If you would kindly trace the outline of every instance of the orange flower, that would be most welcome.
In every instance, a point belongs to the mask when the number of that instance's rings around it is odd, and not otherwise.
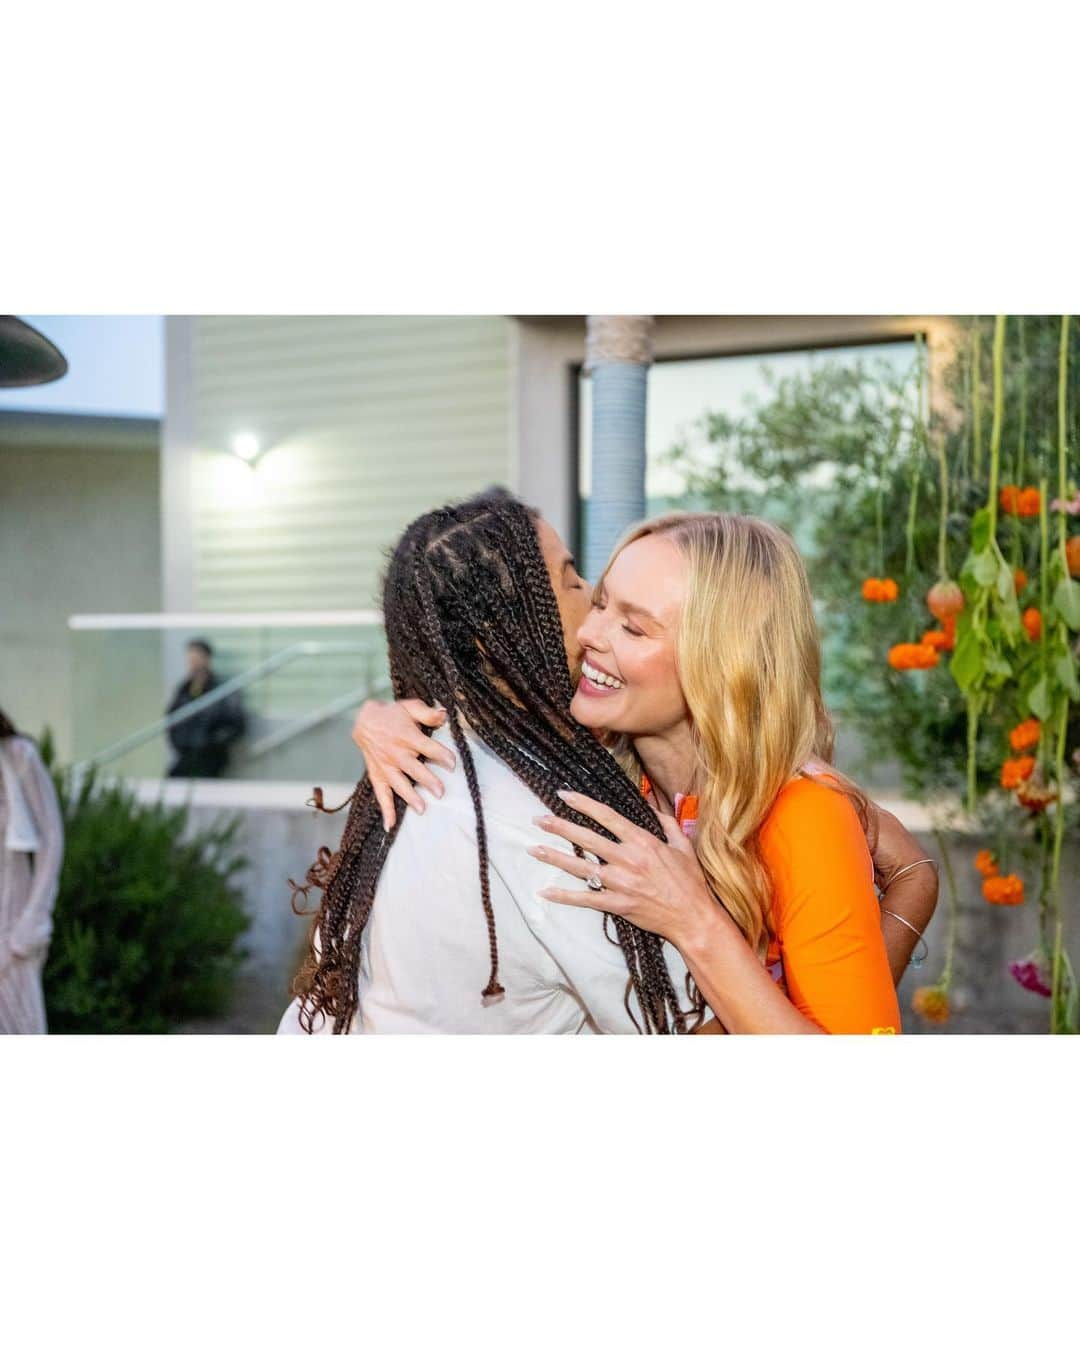
[[[999,875],[986,878],[982,887],[984,897],[988,903],[1000,906],[1018,906],[1024,903],[1024,881],[1014,873],[1006,876]]]
[[[1008,790],[1016,789],[1020,784],[1031,776],[1035,766],[1035,759],[1030,756],[1023,756],[1018,758],[1012,758],[1005,761],[1002,766],[1000,782],[1002,787]]]
[[[1025,571],[1021,569],[1015,569],[1013,575],[1015,592],[1018,595],[1025,589],[1028,583],[1028,577]]]
[[[932,668],[940,662],[938,652],[930,646],[919,643],[901,643],[889,648],[888,661],[892,668],[901,671]]]
[[[1018,487],[1010,484],[1002,486],[999,493],[999,505],[1002,512],[1006,514],[1014,515],[1018,514],[1018,498],[1020,493]]]
[[[1066,541],[1066,558],[1069,575],[1075,577],[1080,576],[1080,535],[1073,535]]]
[[[1040,512],[1041,498],[1039,489],[1035,487],[1027,487],[1019,492],[1016,502],[1016,513],[1022,517],[1031,517],[1038,516]]]
[[[1016,792],[1017,801],[1032,813],[1041,813],[1048,805],[1057,800],[1057,791],[1033,780],[1022,782]]]
[[[899,588],[896,582],[889,578],[880,579],[875,577],[865,579],[862,586],[862,597],[869,602],[891,603],[896,601],[899,595]]]
[[[991,851],[983,849],[977,853],[974,863],[975,867],[979,873],[988,878],[998,875],[997,864]]]
[[[938,1024],[946,1022],[950,1014],[950,1007],[947,993],[939,987],[920,987],[915,992],[912,999],[912,1007],[915,1012],[928,1022]]]
[[[1016,725],[1009,733],[1010,746],[1016,753],[1032,747],[1038,743],[1041,735],[1041,726],[1039,720],[1032,717]]]
[[[927,605],[934,617],[942,622],[950,617],[954,618],[965,608],[964,594],[957,583],[947,580],[938,582],[932,587],[927,596]]]
[[[933,629],[924,633],[921,639],[921,644],[928,646],[936,651],[951,650],[954,644],[947,632]]]
[[[1030,640],[1035,641],[1040,638],[1042,622],[1040,611],[1034,607],[1029,607],[1024,610],[1022,617],[1022,624]]]

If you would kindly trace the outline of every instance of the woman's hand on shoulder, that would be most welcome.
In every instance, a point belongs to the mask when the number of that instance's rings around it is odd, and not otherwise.
[[[403,699],[396,702],[366,701],[357,713],[352,730],[352,739],[363,755],[385,829],[390,832],[396,820],[395,793],[421,815],[426,807],[415,787],[425,787],[438,799],[445,790],[440,780],[422,760],[454,770],[456,758],[450,749],[424,734],[422,727],[438,727],[445,723],[447,713],[443,708],[429,706],[419,699]]]

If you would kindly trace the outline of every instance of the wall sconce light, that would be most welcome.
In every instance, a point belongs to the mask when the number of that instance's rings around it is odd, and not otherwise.
[[[260,453],[260,446],[257,436],[248,430],[235,434],[232,438],[230,446],[232,453],[253,468]]]

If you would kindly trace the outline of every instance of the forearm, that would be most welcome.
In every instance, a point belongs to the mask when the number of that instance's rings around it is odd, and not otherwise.
[[[786,1034],[821,1033],[821,1029],[795,1008],[766,971],[729,916],[718,904],[714,909],[687,937],[674,941],[705,1000],[729,1034]]]
[[[935,869],[928,865],[921,865],[896,880],[886,889],[881,902],[882,931],[894,984],[899,984],[920,941],[920,934],[925,932],[936,908],[938,893],[938,881]]]

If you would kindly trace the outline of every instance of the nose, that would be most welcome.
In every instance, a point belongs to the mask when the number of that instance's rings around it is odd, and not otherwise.
[[[577,632],[577,639],[580,646],[599,649],[603,643],[603,612],[592,606]]]

